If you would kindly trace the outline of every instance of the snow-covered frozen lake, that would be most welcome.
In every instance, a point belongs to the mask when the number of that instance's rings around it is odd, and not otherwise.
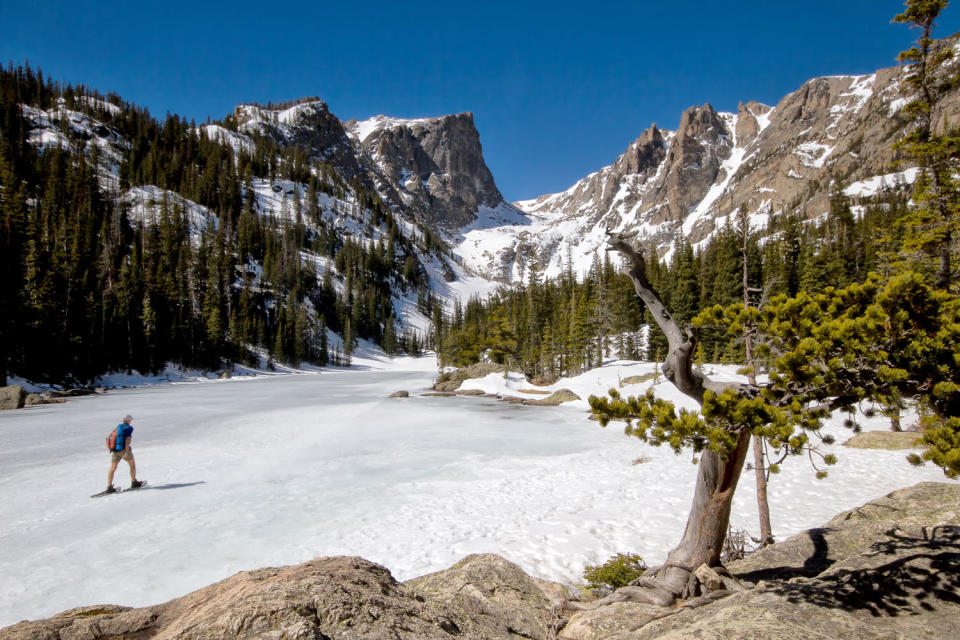
[[[431,360],[404,360],[406,370],[341,371],[188,384],[165,384],[75,399],[68,403],[0,413],[0,627],[78,606],[109,603],[136,606],[160,603],[243,570],[302,562],[320,555],[359,555],[386,565],[400,581],[445,568],[469,552],[501,553],[535,576],[578,583],[584,565],[601,562],[616,552],[638,552],[649,562],[660,561],[682,532],[696,472],[688,454],[680,457],[624,436],[618,425],[604,429],[586,419],[585,401],[558,407],[521,407],[481,397],[420,397],[435,375]],[[790,460],[771,483],[772,519],[778,539],[824,522],[839,511],[922,480],[945,480],[939,469],[909,467],[903,453],[838,449],[841,461],[826,481],[816,481],[805,459]],[[140,477],[150,481],[146,491],[94,499],[87,497],[105,486],[108,461],[103,439],[127,411],[134,415],[134,448]],[[621,376],[644,372],[640,363],[595,371],[565,383],[579,393],[601,393]],[[734,503],[733,525],[758,532],[753,475],[746,472]],[[494,376],[471,384],[479,388],[515,384]],[[120,463],[116,483],[130,483],[126,463]],[[410,399],[388,399],[389,392],[409,389]]]

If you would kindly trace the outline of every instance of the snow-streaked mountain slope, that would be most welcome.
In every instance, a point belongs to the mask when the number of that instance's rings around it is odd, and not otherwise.
[[[806,219],[818,219],[828,211],[830,194],[841,191],[859,205],[878,194],[878,188],[907,188],[918,173],[909,167],[892,173],[891,164],[898,158],[891,146],[910,124],[899,114],[908,99],[903,93],[905,68],[887,68],[868,75],[823,77],[811,80],[772,107],[755,102],[740,104],[736,114],[716,112],[709,104],[686,110],[676,131],[664,131],[652,125],[612,164],[589,175],[562,192],[514,203],[530,217],[527,224],[513,224],[466,233],[457,251],[465,263],[494,279],[516,280],[533,260],[549,275],[556,275],[569,261],[575,271],[584,272],[605,245],[605,230],[636,231],[639,238],[665,256],[678,234],[697,244],[709,239],[744,207],[754,228],[765,228],[773,216],[795,213]],[[946,128],[960,123],[960,90],[954,88],[938,106],[935,122]]]

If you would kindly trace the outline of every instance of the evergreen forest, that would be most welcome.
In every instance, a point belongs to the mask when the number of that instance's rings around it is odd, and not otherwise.
[[[281,149],[271,137],[254,136],[254,148],[235,150],[221,139],[208,138],[197,125],[170,114],[161,122],[145,109],[79,85],[61,85],[27,66],[0,68],[0,386],[13,374],[28,380],[75,386],[110,371],[158,372],[168,364],[211,371],[236,363],[347,364],[357,339],[370,339],[390,353],[420,353],[427,337],[399,327],[391,296],[415,296],[427,314],[433,304],[421,259],[440,248],[426,229],[403,235],[394,216],[365,185],[346,181],[330,164],[310,159],[306,151],[294,145]],[[280,215],[268,215],[258,208],[256,184],[283,199]],[[352,219],[360,233],[346,237],[333,226],[330,215]],[[149,197],[137,202],[122,196],[140,185]],[[53,132],[43,125],[51,112],[58,115]]]

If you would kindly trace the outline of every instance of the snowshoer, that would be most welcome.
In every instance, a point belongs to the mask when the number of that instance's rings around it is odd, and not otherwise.
[[[108,475],[108,485],[105,493],[113,493],[119,490],[113,487],[113,477],[120,460],[126,460],[130,467],[131,483],[131,489],[136,489],[144,484],[136,478],[136,468],[134,456],[132,452],[131,443],[133,428],[130,424],[134,418],[128,413],[116,429],[116,441],[111,453],[111,462]]]

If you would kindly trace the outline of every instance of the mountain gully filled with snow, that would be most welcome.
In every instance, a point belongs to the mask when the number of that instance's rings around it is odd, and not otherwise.
[[[601,563],[616,552],[638,552],[649,564],[661,561],[683,531],[696,473],[689,452],[680,456],[624,436],[621,424],[603,428],[587,418],[587,395],[605,391],[626,376],[652,372],[652,363],[614,362],[549,388],[570,388],[584,399],[556,407],[517,406],[486,397],[423,397],[437,374],[434,358],[370,359],[357,370],[337,370],[143,386],[0,414],[0,626],[45,617],[72,607],[107,603],[138,606],[160,603],[244,570],[303,562],[318,556],[358,555],[387,566],[399,581],[446,568],[475,551],[499,553],[534,575],[571,584],[579,583],[584,565]],[[806,458],[790,459],[770,484],[772,520],[777,539],[823,524],[839,511],[923,480],[945,481],[940,469],[909,467],[902,452],[861,450],[826,446],[841,458],[826,480],[817,481]],[[134,415],[133,445],[139,477],[150,482],[145,490],[95,499],[88,496],[105,488],[109,458],[103,439],[128,411]],[[731,519],[732,526],[758,533],[753,473],[744,470]],[[531,397],[521,376],[496,374],[463,384],[467,388]],[[656,393],[686,406],[687,402],[661,377]],[[838,416],[824,429],[844,441],[848,436]],[[115,483],[129,485],[127,463],[120,462]],[[733,378],[733,367],[712,367],[715,378]],[[885,418],[863,420],[866,429],[886,429]],[[623,393],[643,393],[649,383],[625,386]],[[410,398],[387,398],[396,390],[409,390]]]

